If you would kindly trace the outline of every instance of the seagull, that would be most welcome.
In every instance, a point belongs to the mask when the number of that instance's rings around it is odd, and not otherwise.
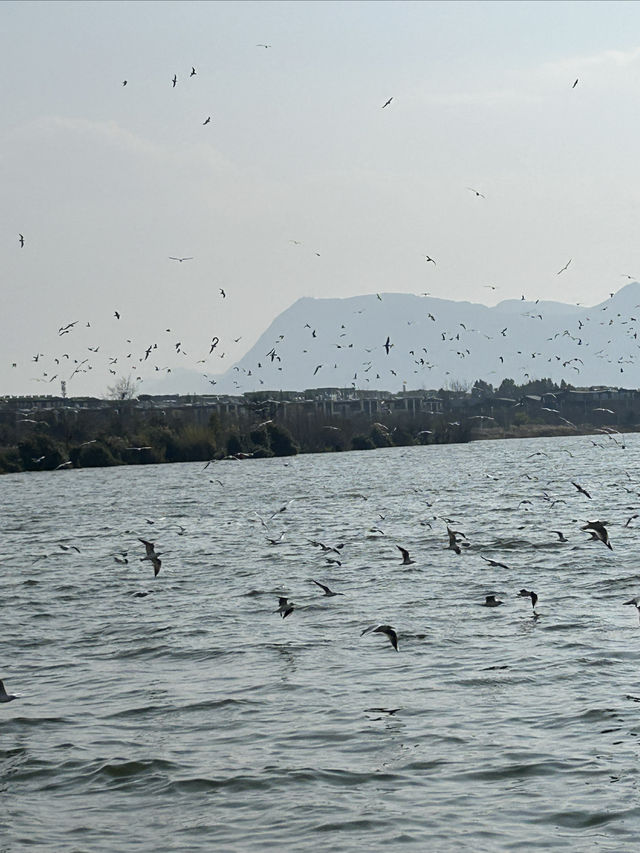
[[[118,311],[114,311],[114,317],[119,320],[121,315],[120,314]]]
[[[269,544],[274,545],[280,544],[283,540],[285,535],[285,531],[283,530],[277,538],[274,538],[266,537]]]
[[[275,612],[280,613],[282,619],[284,619],[293,612],[294,608],[294,604],[288,601],[287,597],[279,597],[279,607]]]
[[[377,633],[383,633],[388,637],[391,644],[397,652],[398,650],[398,645],[397,634],[394,628],[388,625],[377,625],[379,626],[372,625],[362,631],[361,636],[370,632]]]
[[[0,702],[6,703],[18,698],[18,695],[10,694],[7,693],[3,683],[0,679]]]
[[[184,261],[189,260],[194,258],[192,257],[177,257],[169,256],[169,260],[170,259],[177,261],[181,263]]]
[[[400,546],[396,546],[401,553],[403,558],[402,565],[409,565],[414,563],[415,561],[411,559],[408,551]]]
[[[572,86],[572,89],[574,89],[577,85],[579,81],[579,77],[578,79],[577,77]]]
[[[189,76],[192,77],[192,76],[196,76],[197,73],[195,67],[192,66],[192,68],[191,72]]]
[[[174,76],[172,79],[172,86],[174,89],[177,83],[177,75],[174,74]]]
[[[484,557],[484,555],[480,554],[480,557],[487,562],[490,566],[503,568],[510,571],[510,567],[500,562]]]
[[[267,49],[271,47],[271,45],[267,44],[258,44],[255,46],[261,47]]]
[[[78,547],[74,545],[70,546],[58,543],[58,547],[62,549],[64,551],[68,551],[72,549],[76,551],[77,553],[81,553],[79,548]]]
[[[127,80],[123,80],[125,81],[122,81],[122,85],[123,87],[127,85],[128,81]]]
[[[551,531],[554,532],[558,537],[560,542],[568,542],[568,541],[562,532],[563,531]]]
[[[343,593],[334,592],[327,586],[312,579],[312,582],[318,586],[324,591],[324,595],[330,597],[339,595],[343,595]]]
[[[561,270],[559,270],[556,274],[558,275],[565,271],[571,263],[572,259],[570,259]]]
[[[211,120],[211,116],[208,116],[203,123],[203,126],[209,124]]]
[[[496,599],[495,595],[488,595],[485,597],[485,601],[482,606],[491,607],[495,607],[503,604],[503,601]]]
[[[145,545],[146,555],[142,560],[143,561],[147,560],[151,561],[154,569],[154,577],[158,576],[161,566],[161,561],[158,554],[156,553],[154,543],[152,543],[139,537],[140,542]]]
[[[389,105],[393,99],[393,96],[392,96],[383,104],[382,109],[383,109]]]
[[[640,623],[640,598],[637,597],[623,603],[626,605],[634,605],[636,608],[638,613],[639,621]],[[0,701],[3,701],[1,697],[0,696]],[[9,700],[4,700],[5,702]],[[1,681],[0,684],[1,686]]]
[[[580,493],[584,494],[587,498],[591,499],[591,496],[586,489],[585,489],[577,483],[573,481],[571,481],[574,486]]]
[[[456,533],[447,526],[447,531],[449,538],[449,542],[448,549],[454,550],[457,555],[461,554],[461,549],[457,542]]]
[[[386,349],[386,354],[389,355],[390,349],[390,348],[394,345],[390,343],[390,337],[388,336],[386,341],[384,345],[385,351]]]
[[[24,237],[22,234],[19,234],[19,241],[21,249],[23,247],[24,247],[25,242]]]
[[[589,522],[580,529],[592,531],[592,536],[602,542],[611,550],[613,550],[609,540],[608,533],[603,523],[599,521],[592,522]]]
[[[226,298],[226,294],[224,290],[225,289],[220,288],[219,291],[220,295],[221,293],[222,298]]]
[[[532,603],[532,607],[535,614],[535,609],[538,598],[537,594],[533,591],[530,591],[525,589],[521,589],[518,594],[518,597],[529,597]]]
[[[484,194],[481,193],[475,189],[470,187],[467,187],[467,189],[474,193],[476,196],[477,197],[486,198]]]
[[[436,264],[435,260],[428,255],[425,255],[426,261],[429,262],[433,263],[435,266]]]

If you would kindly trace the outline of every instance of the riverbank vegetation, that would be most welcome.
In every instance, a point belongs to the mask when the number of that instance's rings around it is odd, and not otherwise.
[[[52,470],[62,467],[90,467],[290,456],[298,453],[360,451],[384,447],[454,443],[480,439],[601,433],[635,430],[640,418],[640,411],[635,412],[635,393],[605,407],[571,390],[572,398],[559,398],[569,387],[556,386],[549,380],[540,380],[521,387],[506,379],[497,390],[481,380],[470,388],[438,390],[438,411],[386,410],[367,415],[362,411],[340,416],[282,405],[282,401],[268,395],[253,395],[242,414],[211,413],[202,407],[176,411],[140,406],[136,400],[127,400],[106,411],[61,409],[39,411],[36,417],[14,416],[0,424],[0,473]]]

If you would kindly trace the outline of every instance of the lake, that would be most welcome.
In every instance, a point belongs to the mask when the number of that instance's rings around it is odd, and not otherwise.
[[[0,677],[18,700],[0,705],[1,849],[240,851],[390,851],[636,850],[640,821],[640,627],[636,608],[623,603],[639,593],[640,434],[483,442],[257,460],[15,474],[1,477],[0,594],[3,602]],[[607,523],[613,551],[591,538],[580,526],[597,519]],[[163,566],[156,578],[138,537],[154,542]],[[360,633],[379,623],[396,628],[399,652],[383,633]],[[461,555],[448,548],[447,520],[460,533]],[[280,594],[295,604],[286,620],[277,612]],[[537,619],[521,587],[538,593]],[[503,606],[482,607],[486,595],[496,595]],[[413,564],[404,565],[397,545],[409,550]],[[326,597],[312,578],[342,595]],[[342,547],[324,552],[308,540]]]

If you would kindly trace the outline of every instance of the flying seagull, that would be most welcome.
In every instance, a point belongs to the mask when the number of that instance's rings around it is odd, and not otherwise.
[[[580,493],[584,494],[587,498],[591,499],[591,496],[586,489],[585,489],[577,483],[573,481],[571,481],[574,486]]]
[[[525,589],[521,589],[518,594],[518,597],[526,597],[530,598],[532,603],[532,607],[535,614],[535,609],[538,598],[537,594],[533,591],[530,591]]]
[[[567,542],[570,540],[567,540],[562,531],[551,531],[554,532],[558,537],[560,542]]]
[[[386,354],[389,355],[390,349],[390,348],[394,345],[390,343],[390,337],[388,336],[384,345],[385,351],[386,349]]]
[[[174,74],[174,76],[172,79],[172,86],[174,89],[177,83],[177,75]]]
[[[197,73],[195,67],[192,66],[192,71],[191,69],[190,77],[195,76]]]
[[[383,109],[389,105],[393,99],[393,96],[389,98],[382,106]]]
[[[339,595],[343,595],[343,593],[334,592],[327,586],[312,579],[312,582],[322,589],[324,591],[324,595],[330,597]]]
[[[487,562],[490,566],[495,567],[499,567],[510,571],[510,567],[500,562],[484,557],[484,555],[480,554],[480,557]]]
[[[561,270],[559,270],[556,274],[558,275],[565,271],[571,263],[572,259],[570,259]]]
[[[294,608],[294,604],[288,601],[287,597],[279,597],[279,607],[275,612],[280,613],[282,619],[284,619],[293,612]]]
[[[192,257],[179,257],[169,256],[169,260],[170,259],[177,261],[181,263],[184,261],[189,260],[194,258]]]
[[[362,631],[361,636],[370,632],[377,633],[383,633],[388,637],[391,644],[397,652],[398,650],[398,645],[397,634],[394,628],[388,625],[377,625],[379,626],[372,625]]]
[[[611,550],[613,550],[609,540],[608,533],[603,523],[599,521],[592,522],[589,522],[580,529],[592,531],[593,536],[604,544]]]
[[[21,234],[19,234],[19,241],[21,249],[23,246],[24,248],[25,239],[24,241],[24,236]]]
[[[403,558],[402,565],[409,565],[414,563],[415,561],[410,558],[409,551],[405,549],[400,546],[396,546],[401,553]]]
[[[7,694],[6,690],[2,681],[0,679],[0,702],[7,703],[19,697],[13,694]]]
[[[435,266],[436,264],[435,260],[428,255],[425,255],[426,261],[429,262],[433,263]]]
[[[577,77],[572,86],[572,89],[576,87],[579,81],[579,77],[578,79]]]
[[[476,195],[476,197],[486,198],[485,195],[475,189],[471,187],[467,187],[468,190],[472,192]]]
[[[203,123],[203,126],[209,124],[211,120],[211,116],[208,116]]]
[[[144,561],[147,560],[151,561],[154,569],[154,577],[158,576],[161,566],[161,561],[158,554],[156,553],[154,543],[152,543],[139,537],[140,542],[145,545],[146,552],[146,556],[140,559]]]
[[[457,542],[456,532],[452,530],[447,526],[447,531],[449,538],[449,542],[448,549],[454,550],[457,555],[461,554],[461,549]]]

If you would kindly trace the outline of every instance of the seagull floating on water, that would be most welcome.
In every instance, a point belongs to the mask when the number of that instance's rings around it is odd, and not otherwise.
[[[495,607],[503,604],[503,601],[496,599],[495,595],[488,595],[485,597],[485,601],[482,606],[491,607]]]

